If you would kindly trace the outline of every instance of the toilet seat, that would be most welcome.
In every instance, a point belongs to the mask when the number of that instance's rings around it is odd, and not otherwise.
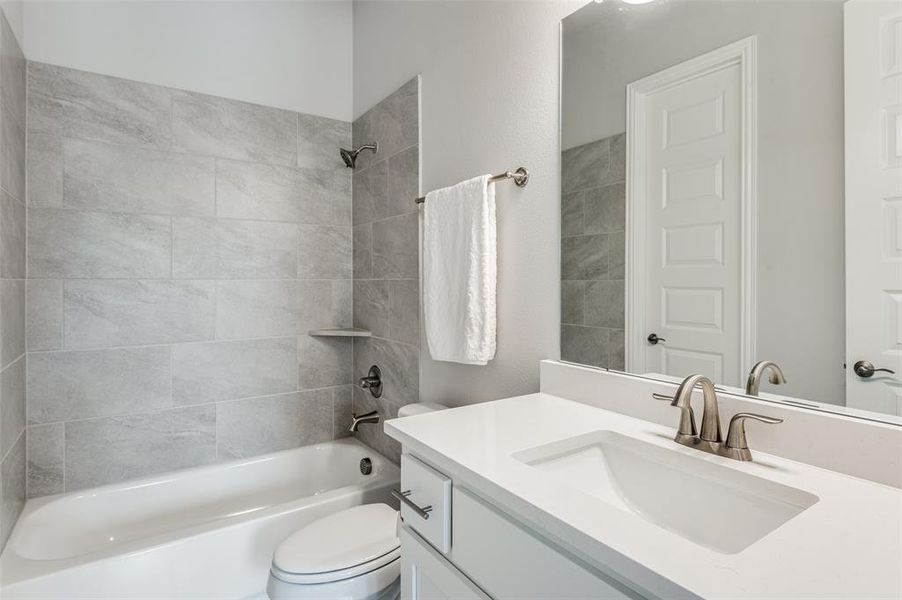
[[[398,512],[384,504],[368,504],[354,507],[331,515],[307,525],[290,536],[278,547],[274,555],[271,570],[273,577],[283,582],[296,585],[318,585],[346,580],[371,573],[396,562],[400,556],[400,542],[397,536]]]
[[[286,583],[301,585],[311,585],[331,583],[367,574],[377,570],[398,560],[401,554],[399,547],[372,561],[367,562],[345,569],[316,573],[299,573],[286,571],[274,564],[270,567],[273,576]]]

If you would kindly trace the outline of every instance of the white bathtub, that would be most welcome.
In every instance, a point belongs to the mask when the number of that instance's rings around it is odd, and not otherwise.
[[[305,523],[339,510],[363,503],[384,502],[392,504],[389,490],[399,482],[399,469],[370,448],[350,438],[249,459],[183,471],[61,495],[29,500],[0,559],[0,596],[5,600],[17,598],[47,598],[72,600],[80,598],[137,598],[172,599],[195,598],[237,599],[263,596],[272,553],[279,542]],[[358,464],[366,456],[373,461],[372,475],[362,475]]]

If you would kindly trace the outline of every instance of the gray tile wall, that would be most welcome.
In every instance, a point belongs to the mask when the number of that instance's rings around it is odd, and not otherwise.
[[[373,331],[373,337],[354,339],[353,366],[355,379],[364,376],[373,363],[381,368],[383,379],[383,396],[377,400],[360,387],[354,386],[353,409],[358,413],[378,409],[385,418],[395,418],[399,406],[419,401],[419,261],[418,210],[414,200],[419,194],[419,78],[414,78],[356,120],[353,125],[354,146],[377,141],[379,145],[378,153],[363,152],[358,159],[353,185],[353,231],[354,325]],[[380,426],[361,425],[357,437],[394,461],[399,462],[400,445],[384,434]]]
[[[26,454],[26,377],[25,328],[26,226],[25,185],[26,62],[4,14],[0,10],[0,551],[5,544],[24,505],[26,480],[25,472]]]
[[[561,358],[568,361],[622,370],[624,366],[624,337],[625,177],[625,134],[620,134],[562,151],[562,230],[561,301],[562,313],[561,336]]]
[[[308,337],[309,329],[352,325],[352,269],[351,174],[338,156],[338,148],[352,143],[349,123],[31,62],[28,66],[28,282],[24,287],[26,253],[7,254],[7,240],[24,240],[25,210],[11,204],[0,212],[0,268],[7,268],[0,290],[0,356],[11,380],[3,379],[4,413],[6,392],[28,387],[27,399],[15,408],[19,431],[27,423],[27,442],[10,451],[17,427],[3,427],[4,485],[14,470],[27,471],[27,494],[34,497],[279,450],[344,436],[352,401],[352,343]],[[15,360],[27,339],[29,364]],[[18,329],[5,323],[20,312]]]

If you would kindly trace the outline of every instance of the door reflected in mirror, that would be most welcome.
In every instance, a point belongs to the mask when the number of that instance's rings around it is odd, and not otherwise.
[[[723,386],[775,401],[783,399],[889,420],[902,415],[902,107],[902,3],[878,0],[756,1],[661,0],[643,4],[609,0],[591,3],[565,19],[562,26],[561,359],[675,381],[699,372]]]

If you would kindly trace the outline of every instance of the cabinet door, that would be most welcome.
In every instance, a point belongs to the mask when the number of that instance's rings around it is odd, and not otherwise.
[[[636,600],[642,596],[606,574],[583,563],[502,514],[457,484],[453,491],[453,532],[454,546],[449,556],[450,561],[464,572],[484,590],[495,598],[517,600],[566,600],[581,599],[604,600]]]
[[[490,600],[478,588],[437,552],[404,525],[400,535],[402,548],[401,567],[401,600]]]

